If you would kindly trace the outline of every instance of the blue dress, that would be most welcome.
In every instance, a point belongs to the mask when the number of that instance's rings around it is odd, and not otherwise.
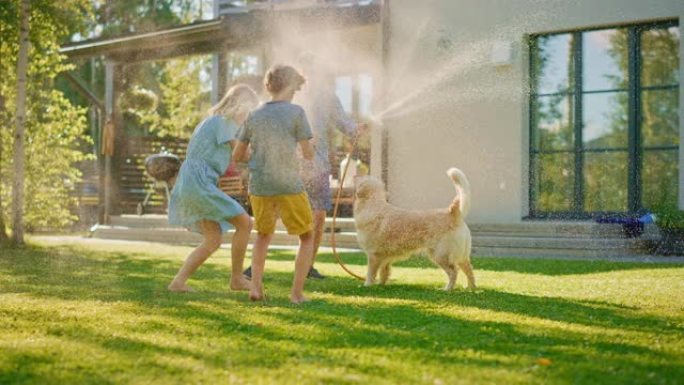
[[[171,225],[183,226],[192,231],[202,233],[199,224],[199,220],[209,220],[219,223],[222,233],[234,228],[227,220],[245,213],[244,208],[236,201],[218,188],[218,178],[224,174],[230,163],[232,152],[229,141],[234,140],[237,128],[234,122],[225,120],[222,116],[211,116],[202,121],[195,129],[188,146],[186,157],[181,167],[172,191],[169,206],[169,221]]]

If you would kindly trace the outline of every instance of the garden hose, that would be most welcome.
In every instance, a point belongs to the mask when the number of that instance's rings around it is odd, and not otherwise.
[[[346,162],[339,181],[339,186],[337,192],[333,210],[332,221],[331,242],[332,250],[337,262],[343,270],[353,277],[359,280],[366,280],[348,269],[337,252],[336,247],[336,240],[335,236],[336,232],[336,221],[339,203],[343,189],[343,184],[351,161]],[[348,154],[349,160],[351,157],[356,148],[358,139],[358,133],[354,137],[351,150]]]

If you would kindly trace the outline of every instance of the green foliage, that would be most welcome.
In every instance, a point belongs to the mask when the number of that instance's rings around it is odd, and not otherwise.
[[[279,251],[270,252],[266,275],[267,303],[249,303],[246,293],[228,291],[229,251],[223,248],[196,272],[190,281],[197,293],[173,294],[164,290],[191,248],[174,246],[90,242],[85,246],[45,243],[21,249],[0,248],[0,339],[0,383],[7,384],[377,384],[679,384],[684,377],[683,298],[684,267],[680,264],[664,264],[477,257],[473,262],[481,290],[441,292],[444,273],[421,258],[398,264],[388,285],[367,288],[341,271],[330,254],[324,254],[316,264],[330,278],[306,283],[311,302],[301,306],[289,305],[293,252]],[[365,258],[358,252],[343,255],[353,271],[362,272]]]
[[[155,93],[149,90],[136,86],[132,87],[129,87],[121,96],[119,100],[119,107],[126,113],[136,114],[154,110],[157,107],[158,99]]]
[[[158,88],[160,104],[154,109],[136,111],[139,123],[151,132],[159,136],[171,136],[179,138],[189,138],[194,128],[201,120],[210,106],[210,85],[207,81],[210,61],[210,56],[195,56],[179,58],[164,62],[154,63],[156,71],[146,71],[154,76],[147,79],[155,83],[153,87]],[[141,66],[149,66],[148,63]],[[202,78],[207,79],[203,83]],[[141,74],[146,73],[140,70]]]
[[[83,135],[86,129],[85,110],[73,106],[62,93],[54,89],[54,80],[58,73],[72,69],[58,53],[59,45],[73,33],[82,31],[89,16],[88,10],[90,5],[89,0],[70,0],[61,2],[43,1],[31,1],[30,32],[31,48],[29,52],[29,62],[27,91],[25,208],[25,222],[27,230],[49,227],[56,228],[67,226],[76,219],[69,211],[71,203],[69,193],[80,177],[80,172],[74,167],[74,163],[88,158],[80,149],[90,140]],[[17,31],[18,15],[17,0],[2,2],[0,9],[0,58],[0,71],[3,75],[0,79],[0,92],[5,99],[6,110],[0,112],[0,140],[3,156],[0,162],[2,204],[0,215],[9,216],[11,197],[11,182],[14,178],[11,158],[14,127],[14,115],[16,99],[16,54],[18,50],[18,35]]]
[[[656,215],[656,224],[659,228],[684,234],[684,211],[680,211],[676,206],[670,205],[661,205],[655,207],[654,212]]]
[[[211,86],[210,80],[211,56],[203,55],[177,58],[161,62],[146,63],[130,67],[127,87],[137,87],[141,84],[156,93],[159,103],[154,109],[137,108],[128,115],[129,123],[139,126],[139,131],[145,131],[163,137],[189,138],[197,124],[206,116],[206,112],[211,106],[210,100]],[[228,84],[240,82],[246,83],[258,91],[261,87],[261,76],[256,74],[257,69],[254,60],[250,61],[250,56],[233,52],[228,55]]]
[[[108,0],[92,0],[95,11],[95,17],[88,27],[91,37],[106,37],[115,36],[127,33],[137,33],[157,30],[211,18],[213,10],[212,0],[118,0],[114,1]]]
[[[149,134],[187,138],[204,115],[209,106],[208,66],[210,60],[208,56],[195,56],[126,66],[122,86],[125,91],[120,101],[124,115],[126,131],[130,135],[145,135]],[[213,9],[211,0],[130,0],[110,1],[98,0],[94,2],[96,16],[88,26],[87,37],[107,37],[158,30],[209,18]],[[94,76],[94,87],[97,94],[102,94],[103,74],[100,63],[85,62],[79,69],[85,79]],[[78,96],[73,96],[73,100],[79,100]]]

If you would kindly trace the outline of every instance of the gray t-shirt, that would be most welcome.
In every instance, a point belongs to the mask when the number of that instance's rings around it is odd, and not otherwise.
[[[237,139],[251,145],[251,157],[249,163],[250,176],[249,181],[249,194],[260,196],[267,196],[297,194],[305,190],[299,172],[299,164],[297,156],[297,145],[299,141],[311,139],[313,135],[304,110],[300,106],[284,101],[275,101],[266,103],[252,111],[238,132]]]
[[[325,87],[313,87],[307,84],[307,89],[301,93],[300,99],[310,121],[314,137],[313,143],[315,151],[314,162],[302,162],[302,174],[305,179],[312,179],[323,175],[327,178],[331,171],[329,152],[332,130],[338,130],[350,138],[356,135],[356,123],[344,110],[340,101],[333,90]]]

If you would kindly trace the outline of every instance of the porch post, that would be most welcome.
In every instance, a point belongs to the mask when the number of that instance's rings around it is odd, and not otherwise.
[[[211,102],[212,106],[218,103],[219,99],[219,56],[218,52],[212,54],[211,79]]]
[[[390,0],[382,0],[381,16],[382,50],[382,68],[383,72],[382,87],[382,109],[387,107],[387,100],[388,94],[387,80],[388,76],[390,55],[391,33]],[[380,131],[380,138],[381,154],[380,158],[381,172],[381,180],[385,183],[386,189],[389,189],[388,173],[389,161],[389,135],[388,128],[382,123]]]
[[[104,216],[104,224],[109,224],[112,210],[112,160],[113,150],[111,147],[114,141],[112,135],[114,120],[113,114],[114,106],[114,77],[115,65],[111,60],[107,59],[105,65],[105,109],[103,131],[100,140],[102,141],[101,146],[104,157]],[[106,143],[111,140],[111,144]]]
[[[227,52],[223,49],[220,51],[212,54],[211,83],[212,81],[211,103],[214,105],[219,102],[225,93],[227,85],[227,60],[226,56]]]
[[[680,75],[679,77],[680,81],[679,90],[680,94],[679,101],[679,131],[680,135],[679,146],[679,209],[684,211],[684,88],[682,85],[684,81],[684,39],[680,38],[679,60],[680,64]],[[681,23],[681,20],[684,20],[684,15],[682,15],[679,26],[680,32],[680,36],[684,36],[684,24]]]

